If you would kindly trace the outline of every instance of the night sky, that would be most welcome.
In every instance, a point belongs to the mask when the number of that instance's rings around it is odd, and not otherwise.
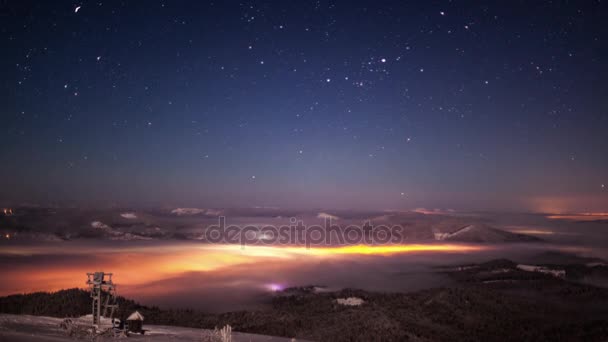
[[[123,1],[43,2],[3,1],[0,5],[0,119],[0,202],[7,203],[82,205],[247,207],[251,206],[389,209],[430,208],[473,210],[590,211],[608,209],[608,24],[608,3],[599,1],[504,1],[500,2],[362,1]]]

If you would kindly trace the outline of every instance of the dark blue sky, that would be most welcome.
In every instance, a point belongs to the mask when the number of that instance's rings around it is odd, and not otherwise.
[[[0,201],[8,203],[224,206],[326,207],[339,208],[426,208],[558,210],[600,210],[608,207],[608,127],[607,4],[599,1],[543,2],[539,1],[477,2],[332,1],[218,2],[190,1],[41,1],[4,1],[0,6],[1,65]]]

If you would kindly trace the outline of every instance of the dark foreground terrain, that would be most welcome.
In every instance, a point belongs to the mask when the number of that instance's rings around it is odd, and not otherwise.
[[[551,264],[532,269],[530,265],[521,265],[508,260],[495,260],[487,263],[443,268],[437,271],[446,273],[455,280],[455,285],[448,288],[436,288],[410,293],[377,293],[353,289],[330,292],[315,286],[288,289],[276,294],[264,310],[208,314],[192,310],[168,310],[140,305],[121,297],[118,317],[124,318],[136,309],[146,317],[146,324],[212,329],[230,324],[235,331],[322,341],[468,341],[493,340],[608,341],[608,289],[582,283],[586,275],[600,276],[606,274],[606,265],[598,263],[557,265]],[[5,313],[63,317],[75,317],[90,313],[90,299],[87,292],[76,288],[52,293],[34,293],[0,298],[0,311]]]

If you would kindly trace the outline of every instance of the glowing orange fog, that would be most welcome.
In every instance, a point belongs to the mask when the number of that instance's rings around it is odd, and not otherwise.
[[[479,251],[488,248],[483,246],[448,244],[413,244],[411,245],[385,245],[379,246],[359,245],[335,247],[315,248],[308,249],[288,247],[284,248],[288,252],[321,256],[357,255],[388,255],[404,253],[427,252],[442,252],[455,253]]]
[[[324,259],[358,255],[391,255],[407,253],[464,253],[480,251],[490,247],[484,246],[449,244],[423,244],[374,246],[360,245],[333,247],[314,247],[310,248],[291,246],[280,247],[274,246],[202,245],[136,246],[120,249],[109,247],[96,247],[93,259],[86,259],[79,261],[80,257],[91,256],[92,247],[67,246],[60,244],[47,246],[7,248],[0,253],[26,258],[37,255],[73,255],[68,264],[36,265],[35,262],[18,267],[0,266],[0,270],[5,274],[6,281],[0,286],[0,294],[36,291],[52,291],[65,288],[84,287],[85,272],[100,271],[113,272],[120,284],[133,288],[138,285],[178,276],[188,272],[220,272],[227,271],[233,266],[261,263],[272,261],[287,263],[301,261],[307,258],[317,258]]]
[[[564,214],[550,215],[546,218],[553,219],[583,221],[608,220],[608,213],[599,212],[597,213],[586,213]]]

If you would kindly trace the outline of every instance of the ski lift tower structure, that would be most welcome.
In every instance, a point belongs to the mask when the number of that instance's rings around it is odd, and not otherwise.
[[[112,280],[112,273],[98,272],[87,273],[88,278],[86,284],[88,285],[91,292],[93,325],[99,326],[101,323],[101,316],[112,319],[115,310],[118,306],[116,302],[116,286]]]

